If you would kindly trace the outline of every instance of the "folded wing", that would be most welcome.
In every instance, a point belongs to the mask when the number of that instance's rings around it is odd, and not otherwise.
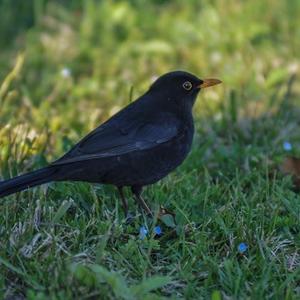
[[[65,164],[93,159],[122,155],[130,152],[137,151],[147,150],[169,141],[178,135],[180,122],[171,114],[165,114],[163,115],[158,115],[148,121],[138,118],[130,122],[119,122],[121,123],[112,122],[105,123],[95,130],[82,140],[60,159],[54,162],[53,165],[58,165]]]

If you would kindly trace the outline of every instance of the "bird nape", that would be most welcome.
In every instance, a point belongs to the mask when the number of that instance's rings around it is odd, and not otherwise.
[[[161,76],[152,84],[147,92],[95,129],[80,141],[68,152],[59,159],[44,168],[0,182],[0,198],[41,184],[53,181],[82,181],[94,183],[111,184],[118,188],[125,214],[128,215],[128,205],[123,193],[123,187],[130,186],[137,202],[149,215],[152,212],[141,196],[143,186],[152,184],[164,177],[182,163],[190,151],[194,132],[194,123],[192,113],[192,107],[200,90],[221,83],[218,79],[200,79],[190,73],[182,71],[174,71]]]

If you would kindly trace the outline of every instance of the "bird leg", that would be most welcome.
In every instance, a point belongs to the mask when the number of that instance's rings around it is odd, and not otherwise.
[[[142,187],[138,186],[132,186],[131,189],[133,193],[135,196],[136,201],[141,208],[143,208],[148,215],[153,216],[153,215],[150,209],[146,203],[141,196],[142,191]]]
[[[123,188],[122,187],[118,187],[118,189],[122,203],[123,208],[126,219],[128,216],[128,203],[125,197],[123,192]]]

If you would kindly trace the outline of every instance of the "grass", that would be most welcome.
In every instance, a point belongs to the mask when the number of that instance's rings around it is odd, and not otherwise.
[[[145,90],[153,77],[173,69],[185,69],[205,77],[214,76],[224,80],[224,85],[200,94],[195,108],[196,132],[192,151],[184,164],[166,178],[145,190],[144,196],[155,211],[161,205],[176,213],[177,232],[174,236],[171,228],[163,225],[163,237],[157,238],[151,234],[142,241],[139,237],[139,226],[147,226],[150,233],[158,221],[141,216],[127,191],[131,211],[138,216],[130,226],[125,223],[117,193],[113,187],[80,183],[52,183],[1,199],[0,215],[0,287],[3,298],[50,299],[179,299],[300,299],[300,208],[299,195],[293,191],[291,178],[278,172],[281,162],[286,155],[300,155],[299,104],[299,50],[300,7],[298,1],[219,1],[90,1],[59,4],[55,1],[31,1],[27,8],[17,10],[6,1],[0,3],[10,15],[19,16],[15,31],[8,30],[9,20],[0,29],[1,43],[6,45],[0,53],[0,168],[2,177],[7,178],[42,166],[58,157],[83,135]],[[249,249],[243,254],[238,253],[238,245],[243,242]],[[292,150],[287,153],[282,146],[285,141],[292,143]]]

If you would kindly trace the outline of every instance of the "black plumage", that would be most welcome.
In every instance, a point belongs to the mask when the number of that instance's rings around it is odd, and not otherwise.
[[[190,151],[194,132],[194,125],[192,113],[192,108],[200,89],[220,83],[220,81],[215,79],[202,80],[189,73],[181,71],[174,71],[166,74],[157,79],[145,94],[116,114],[85,137],[61,158],[44,168],[4,181],[0,182],[0,197],[4,196],[38,185],[52,181],[82,181],[115,185],[119,190],[126,215],[128,211],[127,202],[123,194],[122,188],[129,185],[136,197],[137,201],[148,213],[152,213],[141,196],[142,187],[156,182],[180,165]]]

